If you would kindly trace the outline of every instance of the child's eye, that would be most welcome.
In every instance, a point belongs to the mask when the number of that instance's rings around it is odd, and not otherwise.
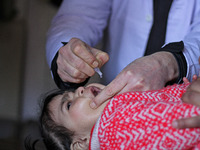
[[[71,105],[71,102],[69,102],[68,101],[67,106],[68,111]]]

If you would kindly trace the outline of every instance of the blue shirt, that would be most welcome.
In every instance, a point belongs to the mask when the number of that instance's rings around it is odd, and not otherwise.
[[[109,53],[110,59],[108,63],[103,67],[104,77],[107,83],[113,80],[119,72],[131,62],[143,56],[153,21],[153,0],[64,0],[58,12],[52,21],[48,34],[46,49],[46,53],[48,64],[50,65],[52,60],[56,53],[62,45],[61,42],[63,41],[67,42],[73,37],[79,38],[91,46],[95,46],[102,38],[105,33],[106,39],[105,46],[103,50]],[[169,13],[167,27],[165,44],[172,42],[178,42],[182,40],[184,43],[184,48],[183,53],[186,59],[187,65],[187,77],[191,80],[193,74],[199,74],[199,69],[194,67],[194,64],[198,64],[198,58],[200,55],[200,0],[174,0]],[[105,28],[106,32],[104,32]]]

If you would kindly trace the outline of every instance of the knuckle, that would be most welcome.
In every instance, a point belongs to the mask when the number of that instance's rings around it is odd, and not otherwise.
[[[58,54],[58,59],[56,60],[61,59],[65,59],[70,57],[72,55],[70,54],[71,52],[70,53],[71,50],[65,47],[61,47]]]
[[[76,54],[80,54],[82,50],[82,46],[79,42],[78,45],[77,43],[73,50],[74,53]]]
[[[91,57],[86,58],[85,60],[87,63],[92,65],[95,61],[95,58]]]
[[[125,72],[125,76],[128,78],[132,77],[133,74],[132,71],[128,70]]]
[[[61,47],[59,51],[59,53],[58,58],[59,56],[60,55],[64,55],[66,52],[66,48],[62,47]]]
[[[71,43],[79,41],[78,38],[72,37],[74,38],[71,38],[69,42]]]
[[[72,74],[73,77],[78,78],[81,76],[81,72],[77,70],[74,70]]]

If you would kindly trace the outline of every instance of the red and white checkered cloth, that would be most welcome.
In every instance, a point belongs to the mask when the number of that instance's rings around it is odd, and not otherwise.
[[[182,129],[178,130],[173,128],[171,125],[173,120],[188,117],[195,116],[200,114],[200,109],[192,105],[182,103],[180,98],[185,91],[188,84],[177,85],[169,86],[163,89],[154,91],[138,92],[130,92],[116,96],[117,97],[112,98],[104,110],[103,113],[94,127],[91,134],[90,149],[115,150],[127,150],[142,149],[146,150],[153,149],[196,149],[200,149],[198,144],[200,143],[200,128],[186,129]]]

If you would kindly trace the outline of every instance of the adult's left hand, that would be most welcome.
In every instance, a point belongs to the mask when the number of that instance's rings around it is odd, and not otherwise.
[[[174,57],[171,53],[167,52],[158,52],[151,55],[140,58],[136,60],[131,63],[126,67],[123,70],[110,84],[106,86],[102,92],[93,99],[93,102],[89,105],[93,108],[95,108],[105,101],[118,94],[130,91],[142,91],[159,89],[164,87],[166,83],[167,82],[178,77],[179,72],[178,71],[178,65]]]
[[[193,81],[191,83],[188,87],[186,91],[182,96],[182,101],[186,103],[192,104],[196,106],[200,107],[200,78],[196,79],[195,80],[193,76]],[[182,118],[184,119],[177,120],[172,123],[173,127],[180,129],[185,128],[191,128],[200,127],[200,116],[195,116],[197,117],[186,118]]]

